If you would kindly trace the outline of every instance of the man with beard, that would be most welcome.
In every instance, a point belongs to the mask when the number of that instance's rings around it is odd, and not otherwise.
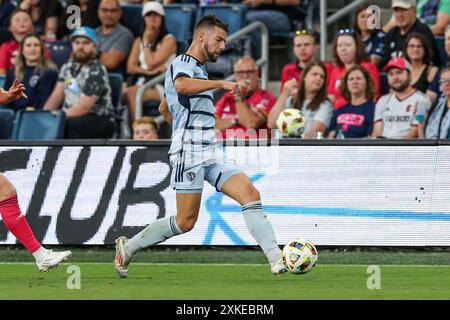
[[[176,203],[177,213],[154,221],[131,239],[121,236],[116,241],[115,269],[121,279],[127,277],[129,265],[134,255],[141,249],[158,244],[170,238],[191,231],[197,220],[200,209],[203,186],[205,180],[220,191],[240,203],[247,228],[267,256],[273,275],[286,272],[272,226],[264,212],[259,193],[250,180],[234,162],[227,161],[221,148],[216,142],[214,128],[215,122],[214,118],[213,89],[219,88],[237,93],[241,88],[237,83],[220,80],[209,80],[205,65],[207,61],[215,62],[224,49],[229,27],[213,15],[209,15],[200,19],[195,28],[192,43],[187,52],[174,59],[166,73],[165,83],[166,97],[162,99],[159,109],[166,121],[173,123],[172,140],[169,157],[172,168],[171,185],[176,191]]]
[[[134,38],[133,33],[120,23],[122,15],[122,10],[118,0],[101,0],[98,9],[98,17],[101,22],[101,26],[96,29],[97,39],[97,48],[100,55],[100,61],[107,68],[108,72],[121,73],[125,78],[126,61],[127,57],[131,50]]]
[[[98,138],[107,139],[112,137],[115,131],[114,112],[113,106],[111,100],[111,90],[106,69],[96,57],[96,35],[94,30],[88,27],[81,27],[74,30],[71,35],[72,47],[72,55],[68,62],[63,65],[60,72],[58,81],[51,95],[44,105],[45,110],[58,109],[62,103],[67,117],[65,135],[65,139],[93,139]]]
[[[412,139],[418,137],[418,126],[424,122],[427,113],[431,106],[431,102],[422,92],[418,91],[411,86],[411,66],[408,61],[403,58],[394,58],[389,61],[383,71],[388,73],[388,82],[392,92],[381,97],[376,105],[375,111],[374,122],[373,137],[381,137],[395,139]]]

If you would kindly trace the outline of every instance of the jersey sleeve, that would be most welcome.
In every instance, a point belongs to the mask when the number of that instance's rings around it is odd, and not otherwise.
[[[191,64],[186,61],[183,60],[186,58],[181,57],[181,58],[174,61],[170,67],[171,76],[173,81],[180,77],[184,77],[193,78],[194,76],[194,65]]]
[[[383,121],[383,116],[386,106],[386,102],[384,98],[385,97],[383,97],[379,99],[375,107],[375,110],[373,122]]]
[[[327,127],[331,126],[330,125],[331,120],[333,116],[333,109],[331,105],[331,104],[326,101],[320,105],[319,109],[314,117],[314,121],[318,121],[322,123]]]
[[[424,96],[424,98],[419,101],[418,105],[414,119],[412,123],[413,125],[417,125],[425,121],[427,115],[431,107],[431,101],[427,98],[429,97]]]
[[[269,113],[276,102],[276,98],[274,96],[271,92],[267,91],[265,95],[264,96],[265,100],[267,100],[267,102],[263,105],[261,105],[261,108],[259,108],[260,113],[264,115],[267,119]]]
[[[329,127],[329,131],[335,131],[337,126],[337,117],[340,109],[336,109],[338,110],[334,110],[333,113],[330,123]]]

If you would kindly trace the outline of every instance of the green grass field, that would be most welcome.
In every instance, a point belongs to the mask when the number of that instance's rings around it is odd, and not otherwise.
[[[446,265],[450,258],[450,252],[377,251],[351,252],[319,251],[319,265],[310,273],[303,275],[286,274],[279,276],[272,276],[265,262],[265,258],[259,250],[151,250],[145,251],[140,254],[130,268],[128,279],[119,279],[114,271],[112,261],[115,253],[111,249],[73,249],[73,259],[47,274],[39,273],[29,255],[23,250],[0,250],[0,299],[167,299],[174,300],[209,299],[253,299],[257,300],[272,299],[278,300],[301,299],[450,299],[450,266]],[[374,264],[379,265],[381,272],[381,289],[368,290],[367,285],[368,278],[372,275],[367,273],[367,267]],[[73,274],[67,272],[70,265],[79,266],[81,289],[69,289],[66,283],[73,284]]]
[[[271,299],[280,300],[298,299],[450,299],[450,268],[439,266],[381,266],[381,290],[367,290],[367,267],[359,265],[320,265],[309,274],[299,276],[290,274],[279,276],[271,276],[266,265],[175,264],[134,264],[130,270],[129,279],[118,279],[111,264],[102,263],[98,264],[78,263],[81,271],[81,289],[68,289],[66,284],[69,276],[66,272],[68,264],[62,266],[48,274],[38,274],[33,264],[13,264],[0,264],[0,299],[171,299],[254,299],[258,300]]]

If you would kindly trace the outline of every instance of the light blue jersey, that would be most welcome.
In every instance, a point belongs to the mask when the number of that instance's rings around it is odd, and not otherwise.
[[[212,90],[190,95],[176,93],[174,81],[179,77],[208,80],[208,76],[205,66],[195,58],[187,54],[183,54],[174,59],[166,73],[165,82],[166,99],[172,118],[172,140],[169,152],[169,157],[172,168],[171,183],[172,187],[181,193],[196,193],[202,191],[204,179],[220,191],[223,184],[229,177],[242,172],[234,163],[225,161],[222,149],[217,142],[214,129],[215,124],[214,113],[215,109]]]
[[[216,141],[214,129],[215,122],[214,115],[215,108],[214,107],[212,90],[201,92],[203,93],[190,95],[180,94],[176,92],[174,82],[179,77],[185,77],[208,80],[208,75],[205,66],[192,56],[183,54],[175,58],[166,73],[165,80],[166,99],[173,119],[172,128],[172,143],[169,151],[169,155],[173,155],[183,152],[189,151],[200,152],[213,147],[216,145]]]

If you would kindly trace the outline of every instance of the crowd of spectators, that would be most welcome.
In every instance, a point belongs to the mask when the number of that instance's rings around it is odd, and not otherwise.
[[[319,61],[317,57],[319,47],[317,30],[303,28],[297,29],[301,0],[243,0],[243,4],[247,6],[247,22],[261,21],[267,25],[270,32],[291,32],[294,61],[285,65],[281,73],[279,92],[272,92],[260,86],[260,73],[254,56],[244,55],[234,63],[234,77],[245,89],[235,94],[226,93],[216,101],[216,128],[220,139],[252,139],[269,137],[270,128],[276,128],[276,119],[284,108],[298,108],[306,118],[306,127],[302,139],[320,138],[450,138],[450,113],[446,112],[450,106],[450,70],[447,65],[450,54],[450,1],[392,0],[392,18],[382,29],[373,29],[368,22],[372,13],[368,11],[369,3],[356,9],[353,25],[337,31],[333,38],[332,61]],[[0,107],[16,111],[28,108],[51,110],[64,109],[67,121],[64,137],[68,139],[118,138],[117,111],[113,105],[109,74],[120,74],[124,79],[121,105],[126,106],[126,121],[133,135],[127,138],[154,140],[160,137],[160,125],[151,118],[136,119],[136,94],[139,88],[149,80],[167,71],[178,51],[176,37],[169,33],[164,6],[177,2],[203,4],[219,1],[72,0],[0,0],[0,75],[4,80],[3,88],[8,89],[16,78],[25,85],[27,98]],[[142,4],[142,31],[136,38],[122,22],[123,4]],[[47,46],[55,40],[71,41],[72,55],[59,69],[53,61]],[[163,84],[145,89],[142,97],[143,101],[160,101],[164,95]],[[71,17],[67,8],[74,5],[80,9],[80,15],[75,22],[76,28],[71,28],[67,22]],[[445,37],[445,54],[441,55],[436,38],[437,34]],[[389,92],[381,92],[383,73]]]

